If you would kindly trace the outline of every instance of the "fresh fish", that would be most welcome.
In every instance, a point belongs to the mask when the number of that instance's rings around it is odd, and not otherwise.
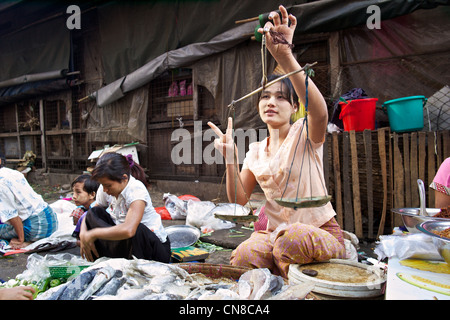
[[[259,269],[255,269],[248,271],[242,275],[239,280],[239,294],[242,299],[246,299],[257,300],[266,299],[272,296],[276,293],[282,288],[284,280],[279,276],[272,275],[268,268],[261,268]]]
[[[149,289],[150,287],[153,292],[159,293],[162,293],[168,286],[176,283],[177,277],[174,275],[169,275],[165,276],[161,276],[153,277],[148,285]],[[185,282],[181,282],[181,286],[183,283]]]
[[[239,300],[240,298],[239,294],[232,290],[221,288],[214,292],[212,291],[207,291],[201,295],[198,299],[199,300]]]
[[[65,285],[65,290],[62,290],[59,296],[53,298],[53,300],[77,300],[90,284],[94,278],[98,270],[99,269],[93,269],[88,271],[83,272],[75,278],[72,281]],[[60,292],[59,289],[55,294]]]
[[[125,277],[117,278],[119,277],[114,277],[109,281],[93,295],[93,296],[97,297],[105,295],[115,295],[120,287],[125,284],[125,283],[127,279]]]
[[[175,294],[167,293],[159,293],[155,294],[148,295],[142,300],[182,300],[183,298],[184,297]]]
[[[305,299],[308,294],[315,288],[314,284],[310,283],[301,283],[303,284],[293,285],[286,285],[281,289],[279,293],[267,299],[270,300],[301,300]]]
[[[124,290],[119,290],[117,295],[115,296],[108,296],[115,300],[141,300],[148,296],[152,294],[152,290],[142,289],[128,289]]]
[[[99,269],[94,278],[91,282],[86,288],[83,293],[79,296],[78,300],[85,300],[89,298],[91,296],[113,277],[116,271],[116,270],[108,266],[107,266],[100,269]]]
[[[210,283],[203,285],[199,286],[192,290],[188,296],[187,295],[186,300],[202,300],[206,298],[207,296],[215,294],[221,290],[226,291],[231,291],[236,293],[237,295],[237,286],[233,284],[223,283]]]
[[[161,277],[174,276],[183,279],[190,278],[190,274],[183,269],[172,265],[154,261],[140,260],[136,260],[136,262],[134,265],[134,270],[139,272],[149,277]]]
[[[50,296],[45,298],[47,300],[58,300],[58,299],[66,289],[67,287],[68,286],[64,284],[62,285],[61,285],[56,288],[55,288],[54,292],[52,292]],[[38,295],[37,300],[43,299],[46,292],[42,293],[44,294]]]
[[[268,269],[253,269],[243,274],[237,282],[227,279],[220,281],[208,277],[203,274],[191,274],[174,264],[168,264],[140,259],[118,261],[114,259],[103,261],[84,271],[72,281],[53,289],[39,296],[44,299],[55,300],[75,300],[79,299],[110,300],[215,300],[224,299],[228,300],[241,299],[278,299],[282,300],[295,299],[303,299],[315,287],[311,284],[291,285],[284,284],[284,279],[278,276],[272,275]]]

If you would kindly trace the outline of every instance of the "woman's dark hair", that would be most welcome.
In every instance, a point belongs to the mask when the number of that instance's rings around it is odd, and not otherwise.
[[[299,98],[289,78],[285,78],[281,80],[280,79],[281,85],[281,87],[284,93],[286,93],[286,98],[293,106],[297,106],[298,107],[299,102]],[[282,76],[283,75],[277,74],[272,74],[268,76],[267,81],[268,82],[275,80]]]
[[[97,191],[99,186],[99,183],[93,179],[92,179],[91,175],[85,174],[83,174],[74,179],[74,180],[71,185],[72,189],[76,183],[82,183],[84,184],[83,189],[85,191],[89,194],[98,192]]]
[[[109,152],[104,154],[99,160],[96,165],[92,173],[92,178],[96,180],[104,177],[109,179],[113,181],[120,182],[124,179],[123,175],[125,174],[128,178],[128,180],[131,174],[135,179],[140,180],[148,188],[148,184],[144,170],[138,163],[134,162],[131,156],[124,156],[121,154],[113,152]]]

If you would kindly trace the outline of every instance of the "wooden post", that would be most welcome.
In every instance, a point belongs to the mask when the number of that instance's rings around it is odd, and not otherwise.
[[[16,127],[17,136],[18,152],[18,159],[21,159],[24,152],[25,151],[22,151],[21,141],[20,136],[21,138],[20,131],[19,118],[18,105],[16,104],[14,104],[15,108]]]
[[[368,238],[373,238],[373,226],[374,222],[373,203],[373,189],[372,156],[372,134],[370,130],[364,130],[363,134],[365,150],[366,162],[366,171],[367,195],[368,229]]]
[[[356,135],[353,129],[350,133],[351,160],[352,166],[352,179],[353,199],[354,213],[355,235],[359,238],[363,237],[362,221],[361,212],[361,204],[359,184],[359,177],[358,160],[356,140]]]
[[[434,207],[434,202],[435,204],[434,197],[434,190],[428,187],[432,182],[434,178],[435,174],[435,137],[433,132],[429,132],[427,133],[428,143],[428,148],[427,152],[428,156],[428,178],[426,182],[424,181],[426,188],[424,189],[428,190],[428,194],[427,207]]]
[[[350,176],[349,165],[349,133],[345,131],[343,133],[343,175],[345,178],[343,179],[344,185],[344,211],[345,209],[344,218],[344,225],[345,225],[344,229],[350,232],[354,232],[354,222],[352,202],[351,203],[352,196],[350,186],[350,179],[347,178]]]
[[[418,164],[418,172],[419,176],[418,178],[422,180],[426,183],[425,177],[426,149],[426,132],[419,132],[418,135],[419,135],[418,156],[419,157]]]
[[[417,132],[413,132],[412,134],[411,132],[410,149],[410,181],[412,187],[411,196],[411,206],[414,207],[419,207],[419,198],[418,187],[414,188],[413,186],[417,186],[418,174],[418,164],[417,145],[417,141],[418,137]],[[416,190],[417,192],[413,191]]]
[[[377,238],[384,233],[384,229],[386,216],[387,204],[388,189],[387,180],[387,172],[386,155],[386,151],[385,130],[381,128],[378,132],[378,142],[379,154],[381,166],[382,175],[383,193],[383,204],[381,217],[377,235]]]
[[[47,160],[46,139],[45,123],[44,108],[44,104],[43,99],[39,100],[39,108],[40,120],[41,140],[42,161],[42,166],[47,172]]]
[[[444,131],[442,132],[443,146],[443,160],[444,160],[448,157],[450,157],[450,131]]]
[[[394,208],[404,208],[404,171],[402,163],[402,155],[400,151],[398,139],[399,135],[395,133],[393,135],[393,153],[394,175],[394,179],[393,184],[394,188],[393,192],[394,196]],[[402,225],[402,221],[400,215],[396,214],[394,217],[393,222],[394,226],[398,226]]]
[[[344,227],[344,217],[342,205],[342,197],[341,174],[340,162],[339,147],[339,137],[337,132],[333,132],[332,135],[333,170],[334,172],[335,194],[336,211],[337,215],[337,221],[340,226]]]
[[[411,198],[412,186],[410,178],[410,173],[409,148],[409,134],[407,133],[403,133],[402,138],[403,136],[403,152],[404,174],[404,180],[405,186],[404,190],[405,196],[405,206],[407,207],[411,207]]]

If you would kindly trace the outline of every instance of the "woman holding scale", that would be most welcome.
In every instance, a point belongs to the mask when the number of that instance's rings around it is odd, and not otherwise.
[[[268,268],[274,273],[287,278],[289,264],[301,264],[345,257],[345,250],[342,232],[334,217],[336,213],[330,203],[324,187],[322,157],[328,118],[327,107],[322,95],[312,81],[308,80],[305,72],[294,71],[302,69],[292,53],[291,45],[297,20],[293,15],[289,15],[284,7],[280,6],[281,19],[278,13],[272,12],[266,25],[258,31],[264,35],[267,49],[286,73],[294,72],[289,78],[268,82],[262,90],[258,106],[260,118],[268,125],[269,137],[260,142],[251,143],[241,170],[234,160],[238,158],[232,135],[233,128],[232,119],[228,119],[228,126],[225,134],[212,123],[208,123],[218,136],[214,146],[224,155],[227,168],[227,177],[226,184],[229,201],[244,205],[258,182],[266,196],[265,213],[269,220],[267,230],[255,232],[232,253],[231,260],[232,265],[256,268]],[[291,116],[299,108],[297,92],[307,109],[307,117],[298,120],[293,124],[289,123]],[[295,199],[286,201],[282,199]]]

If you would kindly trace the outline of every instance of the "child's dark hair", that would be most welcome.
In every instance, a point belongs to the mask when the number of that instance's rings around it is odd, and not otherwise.
[[[92,178],[96,180],[103,177],[107,178],[112,181],[121,182],[124,178],[124,174],[126,175],[129,180],[131,174],[135,179],[142,181],[141,182],[148,188],[148,184],[144,170],[138,163],[134,162],[131,156],[126,157],[118,153],[113,152],[109,152],[104,154],[99,160],[96,165],[92,173]]]
[[[282,91],[287,94],[286,99],[293,105],[291,106],[296,106],[298,107],[299,102],[299,98],[289,78],[285,78],[281,80],[280,79]],[[268,76],[267,82],[273,81],[273,80],[277,79],[283,75],[277,74],[272,74]]]
[[[92,179],[91,175],[85,174],[83,174],[74,179],[74,180],[71,185],[72,189],[76,183],[82,183],[84,184],[83,189],[85,191],[89,194],[94,193],[96,193],[99,187],[99,183],[93,179]]]

